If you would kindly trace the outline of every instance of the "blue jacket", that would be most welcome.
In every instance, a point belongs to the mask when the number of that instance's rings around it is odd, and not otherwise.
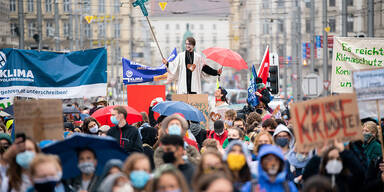
[[[284,182],[287,182],[289,189],[290,192],[296,192],[298,191],[293,182],[289,181],[286,180],[286,173],[287,175],[286,169],[284,169],[279,173],[278,174],[274,182],[271,182],[268,175],[263,169],[261,163],[261,159],[265,156],[269,154],[272,154],[278,157],[283,162],[285,162],[284,157],[280,148],[276,146],[270,145],[266,145],[261,148],[259,153],[258,158],[260,162],[258,166],[258,174],[259,172],[258,182],[260,186],[261,191],[264,190],[270,192],[279,191],[285,191],[284,186]]]

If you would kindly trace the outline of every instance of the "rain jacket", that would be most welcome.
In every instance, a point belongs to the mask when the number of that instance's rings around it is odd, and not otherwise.
[[[109,175],[110,170],[114,167],[116,167],[120,169],[121,170],[122,170],[123,164],[123,162],[121,160],[117,159],[113,159],[109,160],[105,165],[102,173],[100,176],[96,185],[96,189],[98,189],[103,180]]]
[[[119,144],[124,150],[125,151],[129,153],[136,152],[143,152],[142,143],[137,128],[128,124],[124,125],[126,126],[120,128],[120,127],[117,126],[113,127],[108,131],[107,135],[112,137],[116,139]]]
[[[110,175],[105,178],[100,185],[100,188],[96,191],[99,192],[109,192],[113,191],[113,188],[115,184],[117,179],[121,177],[126,177],[126,175],[122,173],[117,173]],[[133,192],[134,191],[132,187],[131,189],[127,189],[123,191],[129,192]]]
[[[276,128],[273,135],[273,140],[275,141],[277,135],[282,132],[287,132],[291,137],[289,144],[289,151],[284,154],[284,158],[285,157],[287,158],[289,153],[293,150],[295,142],[295,138],[291,131],[284,125],[283,124],[279,124]]]
[[[206,138],[212,138],[218,141],[219,141],[220,145],[223,145],[224,141],[227,139],[228,135],[228,131],[226,130],[223,131],[225,132],[221,135],[220,136],[215,133],[214,130],[211,130],[209,133],[208,137]]]
[[[286,180],[286,173],[287,175],[286,169],[282,169],[282,171],[278,173],[278,174],[274,182],[271,182],[269,177],[267,173],[263,170],[261,163],[259,163],[258,166],[258,174],[259,172],[258,182],[260,186],[260,190],[262,191],[264,190],[269,192],[270,191],[287,191],[288,187],[290,192],[294,192],[298,191],[296,187],[293,182],[289,181]],[[266,145],[268,146],[263,146],[260,150],[258,157],[258,158],[260,162],[263,157],[267,155],[272,154],[279,158],[281,162],[285,162],[284,157],[280,148],[276,146],[270,145]],[[280,166],[284,166],[286,165],[282,165]]]

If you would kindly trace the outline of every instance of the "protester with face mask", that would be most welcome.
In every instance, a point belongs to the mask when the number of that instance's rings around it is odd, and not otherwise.
[[[377,139],[378,132],[377,125],[376,123],[372,121],[369,121],[364,123],[362,132],[363,134],[363,144],[364,154],[366,155],[368,163],[368,165],[370,164],[372,160],[376,159],[382,155],[381,146],[378,140]]]
[[[50,192],[65,191],[67,190],[61,182],[62,170],[58,156],[53,155],[37,154],[33,160],[30,165],[30,179],[32,183],[33,187],[32,187],[26,192]]]
[[[104,179],[100,185],[99,190],[98,188],[97,192],[132,192],[134,191],[131,185],[130,184],[128,179],[126,175],[120,172],[119,172],[108,175],[105,179]]]
[[[169,164],[165,164],[156,169],[157,170],[153,173],[154,177],[150,185],[150,189],[147,191],[152,192],[190,192],[190,190],[186,181],[182,173],[176,168],[173,165]]]
[[[8,134],[4,133],[0,133],[0,182],[0,191],[6,191],[8,187],[8,178],[7,174],[8,164],[6,160],[3,157],[4,154],[12,144],[12,140],[10,136]]]
[[[121,160],[117,159],[110,159],[105,165],[102,173],[98,179],[98,180],[95,186],[95,189],[98,189],[100,185],[109,175],[117,173],[122,172],[123,162]]]
[[[216,140],[220,142],[220,145],[223,145],[224,141],[226,140],[228,135],[228,131],[224,129],[224,122],[220,120],[218,120],[214,122],[214,130],[210,132],[208,138],[211,138]]]
[[[164,163],[166,163],[173,164],[178,170],[182,172],[184,176],[190,187],[191,188],[192,188],[191,183],[195,169],[195,166],[183,158],[184,154],[185,154],[184,143],[183,138],[177,135],[166,135],[168,136],[163,136],[161,139],[161,147],[163,148],[164,152],[162,158]]]
[[[180,115],[178,114],[174,114],[172,115],[167,117],[162,121],[159,136],[159,138],[161,138],[168,135],[177,135],[182,137],[184,142],[184,148],[186,152],[184,158],[188,160],[191,164],[197,165],[200,159],[200,154],[198,150],[197,143],[191,140],[185,136],[186,130],[187,132],[188,125],[187,121]],[[163,164],[164,164],[164,162],[162,158],[164,153],[164,150],[160,142],[160,146],[156,148],[155,152],[154,153],[154,160],[155,166],[156,168]]]
[[[273,135],[277,126],[277,124],[274,119],[270,118],[265,120],[262,122],[262,129],[265,131],[269,132],[271,136]]]
[[[284,157],[280,148],[276,146],[272,145],[264,145],[260,150],[258,156],[259,161],[258,168],[258,183],[260,186],[260,191],[285,191],[296,192],[297,188],[295,187],[294,183],[286,180],[286,173]]]
[[[28,175],[28,172],[30,164],[34,158],[37,153],[40,153],[40,150],[35,142],[29,138],[26,138],[25,142],[25,150],[20,152],[14,157],[12,159],[9,163],[9,167],[7,171],[7,173],[9,180],[9,184],[8,189],[10,189],[10,191],[25,191],[32,186],[31,183],[30,179]]]
[[[111,122],[116,126],[111,128],[110,129],[107,134],[107,135],[112,137],[116,139],[119,144],[127,153],[136,152],[143,152],[142,143],[142,141],[139,135],[139,133],[136,127],[130,125],[126,122],[127,116],[128,115],[126,109],[122,106],[117,106],[112,110],[110,118]]]
[[[295,141],[295,138],[291,131],[285,126],[285,125],[281,124],[277,126],[275,131],[273,135],[273,139],[276,145],[282,149],[284,155],[286,159],[287,158],[289,153],[293,150]]]
[[[151,166],[148,157],[143,154],[137,153],[132,153],[127,159],[124,164],[123,172],[127,175],[130,182],[133,187],[135,192],[146,191],[147,185],[148,183],[151,178],[150,173],[151,175]]]
[[[99,131],[100,125],[98,121],[94,118],[93,117],[89,117],[85,119],[82,126],[82,129],[84,133],[94,135],[99,135]]]
[[[340,192],[353,191],[359,191],[363,187],[364,177],[365,173],[361,165],[357,159],[352,152],[348,150],[344,150],[344,146],[343,143],[335,142],[334,146],[332,146],[325,151],[322,157],[319,173],[331,179],[332,185],[333,188]]]
[[[77,191],[93,191],[96,189],[97,185],[98,177],[95,173],[97,165],[97,158],[95,152],[90,149],[86,148],[78,151],[78,156],[77,154],[78,161],[78,165],[77,165],[81,173],[79,176],[70,179],[65,183],[68,185],[73,189]]]
[[[312,151],[309,152],[304,150],[300,150],[296,148],[289,153],[287,158],[290,165],[290,169],[293,173],[294,178],[294,182],[300,186],[301,186],[302,182],[302,175],[305,167],[309,161],[312,157]]]
[[[225,113],[224,120],[225,129],[229,129],[229,128],[233,127],[233,121],[236,119],[237,115],[236,111],[232,109],[229,109],[231,110],[227,110]]]
[[[251,162],[252,158],[250,154],[246,144],[239,140],[235,140],[231,142],[230,143],[226,148],[226,152],[223,157],[224,160],[227,164],[232,174],[233,179],[235,188],[236,190],[240,190],[243,186],[250,182],[252,178],[252,176],[255,176],[255,171],[251,169]]]
[[[219,172],[224,175],[231,180],[232,179],[232,175],[226,163],[223,161],[221,153],[220,154],[217,150],[209,149],[205,151],[198,166],[192,182],[193,186],[197,186],[199,181],[203,175],[218,173]]]
[[[223,148],[225,149],[231,141],[236,140],[240,140],[244,141],[248,146],[250,140],[248,136],[246,135],[245,134],[243,130],[239,128],[235,127],[228,129],[228,136],[226,140],[225,140],[223,144]]]

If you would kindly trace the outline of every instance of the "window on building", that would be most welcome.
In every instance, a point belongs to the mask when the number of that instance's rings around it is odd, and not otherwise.
[[[115,23],[114,26],[114,34],[115,38],[120,38],[120,23]]]
[[[169,24],[166,24],[165,27],[166,30],[169,30]]]
[[[52,12],[52,0],[45,0],[45,11],[48,12]]]
[[[200,24],[200,30],[204,30],[204,25],[202,24]]]
[[[180,43],[180,36],[178,35],[176,35],[176,42],[177,44]]]
[[[215,33],[212,38],[212,42],[213,44],[217,44],[217,35]]]
[[[10,10],[11,12],[15,12],[16,10],[16,0],[10,0]]]
[[[213,24],[212,28],[214,29],[212,30],[216,30],[216,24]]]
[[[305,31],[306,33],[310,33],[311,31],[311,20],[310,19],[306,19],[305,22]]]
[[[55,35],[54,34],[53,22],[49,20],[50,21],[46,21],[46,35],[47,37],[51,37]]]
[[[329,21],[330,32],[335,32],[336,30],[336,22],[335,18],[330,18]]]
[[[284,0],[277,0],[277,7],[279,8],[283,8],[284,6]]]
[[[195,29],[194,28],[194,24],[191,24],[190,27],[191,30]]]
[[[115,49],[115,57],[118,59],[116,60],[120,60],[121,56],[121,49],[118,45]]]
[[[311,2],[309,0],[305,2],[305,6],[306,8],[310,8],[311,6]]]
[[[29,38],[33,37],[34,34],[36,30],[36,23],[33,21],[28,21],[28,37],[31,37]]]
[[[348,16],[347,19],[347,32],[353,32],[354,30],[354,20],[353,16]]]
[[[262,0],[262,7],[265,8],[270,8],[270,1],[268,0]]]
[[[120,12],[120,8],[121,4],[120,5],[120,0],[114,0],[115,4],[114,2],[114,11],[115,13],[119,13]]]
[[[204,42],[204,35],[202,34],[200,34],[200,41],[202,45]]]
[[[99,23],[98,28],[99,29],[98,32],[98,37],[100,38],[104,38],[105,34],[105,28],[104,23]]]
[[[15,23],[10,23],[10,27],[11,33],[12,36],[16,36],[17,35],[16,32],[17,24]]]
[[[70,7],[70,0],[63,0],[63,8],[64,12],[70,12],[71,8]]]
[[[105,13],[105,0],[99,0],[98,3],[99,1],[98,8],[98,12],[101,13]]]
[[[329,7],[335,7],[335,1],[337,0],[329,0]]]
[[[28,12],[33,12],[34,10],[34,0],[27,0],[27,8]]]
[[[269,20],[264,20],[263,25],[263,34],[269,34]]]
[[[278,49],[278,54],[279,58],[280,56],[284,56],[284,45],[283,44],[279,44]]]
[[[65,37],[68,37],[70,33],[70,26],[68,21],[67,21],[63,23],[63,33]]]
[[[347,0],[347,6],[353,6],[353,0]]]
[[[90,13],[91,12],[90,5],[90,0],[83,0],[83,8],[85,13]]]
[[[180,29],[180,25],[178,24],[176,24],[176,30],[179,30]]]
[[[84,24],[84,32],[85,36],[89,39],[91,38],[91,25],[90,24],[86,24],[85,26]]]
[[[278,31],[280,32],[284,32],[285,28],[284,30],[285,27],[284,26],[284,21],[283,20],[279,20],[278,27]]]
[[[166,43],[169,44],[170,42],[170,38],[168,33],[166,36]]]

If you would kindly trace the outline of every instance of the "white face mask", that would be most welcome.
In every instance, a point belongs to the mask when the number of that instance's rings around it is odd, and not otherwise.
[[[343,165],[341,161],[339,160],[331,160],[327,162],[326,167],[325,167],[328,174],[330,174],[334,175],[338,174],[342,171],[343,167]]]
[[[97,133],[98,131],[98,125],[96,125],[88,130],[92,133]]]

